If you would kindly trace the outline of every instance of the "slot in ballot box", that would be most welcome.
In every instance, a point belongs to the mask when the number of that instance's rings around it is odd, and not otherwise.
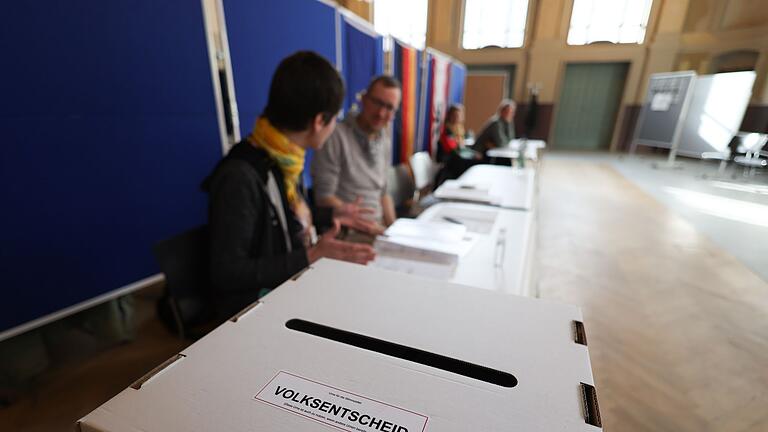
[[[517,210],[531,211],[534,206],[535,184],[535,170],[529,168],[523,169],[512,168],[503,166],[481,164],[473,166],[469,169],[456,180],[447,180],[437,188],[434,194],[436,198],[449,201],[462,201],[479,203]]]
[[[573,306],[501,294],[330,260],[320,260],[239,314],[84,417],[77,425],[81,432],[106,431],[179,432],[210,431],[247,432],[260,431],[301,432],[331,430],[356,432],[577,431],[602,430],[580,310]]]

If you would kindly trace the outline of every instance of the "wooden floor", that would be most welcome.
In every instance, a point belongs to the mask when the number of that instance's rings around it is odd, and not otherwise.
[[[768,285],[731,256],[720,250],[688,224],[606,165],[567,160],[546,160],[540,175],[539,289],[541,297],[575,303],[583,308],[591,358],[605,430],[613,432],[768,431]]]
[[[768,285],[714,245],[685,222],[606,165],[568,160],[545,160],[541,173],[539,230],[539,295],[579,305],[583,308],[593,368],[605,429],[610,432],[768,431]],[[137,342],[112,349],[47,375],[36,393],[0,411],[0,431],[70,431],[74,422],[180,349],[182,345],[161,328],[157,320],[150,320],[141,328]]]
[[[9,407],[0,410],[0,431],[49,432],[74,430],[75,422],[127,387],[150,370],[184,348],[186,344],[166,331],[156,318],[145,319],[138,330],[137,339],[133,342],[102,351],[92,357],[71,360],[61,367],[50,371],[40,378],[37,388]],[[156,296],[145,297],[141,294],[136,297],[137,313],[147,315],[153,313]]]

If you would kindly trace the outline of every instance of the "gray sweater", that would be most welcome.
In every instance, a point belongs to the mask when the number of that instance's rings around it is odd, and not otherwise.
[[[386,193],[388,172],[391,158],[391,138],[386,131],[382,131],[371,141],[357,125],[355,115],[349,114],[344,121],[338,124],[335,130],[322,149],[315,153],[311,166],[314,195],[317,201],[329,196],[335,196],[345,202],[353,202],[359,195],[363,201],[362,205],[375,209],[375,218],[380,221],[382,217],[381,196]]]
[[[508,123],[496,115],[491,117],[477,138],[473,147],[474,150],[484,154],[487,150],[499,147],[506,147],[510,141],[515,138],[514,123]]]

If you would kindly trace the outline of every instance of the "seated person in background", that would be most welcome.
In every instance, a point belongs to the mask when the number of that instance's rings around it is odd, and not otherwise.
[[[437,155],[438,162],[443,163],[443,167],[437,175],[435,182],[435,187],[439,186],[444,180],[457,178],[465,171],[472,166],[479,163],[484,155],[469,148],[465,147],[464,113],[463,106],[459,104],[454,104],[447,109],[443,131],[440,136]]]
[[[394,78],[387,76],[379,76],[372,80],[362,98],[362,108],[358,114],[349,113],[342,123],[340,123],[323,148],[314,155],[311,168],[315,200],[318,205],[327,206],[342,210],[346,204],[362,202],[362,206],[374,209],[372,219],[387,226],[394,222],[396,216],[392,199],[387,192],[387,179],[390,166],[392,147],[392,139],[386,129],[393,119],[401,99],[400,83]]]
[[[443,130],[439,139],[439,145],[437,153],[438,162],[445,162],[451,153],[464,147],[465,132],[464,127],[464,119],[463,106],[459,104],[453,104],[447,109]]]
[[[515,138],[514,124],[513,122],[516,109],[516,103],[508,98],[501,101],[498,109],[498,113],[490,118],[478,136],[474,145],[473,149],[484,155],[487,150],[499,147],[506,147],[510,141]]]
[[[281,62],[273,75],[267,105],[247,138],[235,145],[204,182],[203,187],[209,194],[210,265],[215,313],[220,318],[228,318],[321,257],[326,257],[364,264],[374,258],[371,246],[340,241],[335,238],[341,222],[362,230],[376,228],[368,221],[360,218],[361,210],[352,205],[333,213],[329,209],[315,214],[314,224],[330,226],[329,230],[313,245],[310,239],[313,228],[313,216],[298,189],[306,148],[319,149],[334,129],[343,98],[343,84],[336,70],[327,60],[312,52],[296,52]]]

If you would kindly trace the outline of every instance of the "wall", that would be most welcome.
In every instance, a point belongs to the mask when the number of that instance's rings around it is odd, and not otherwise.
[[[573,0],[530,0],[525,45],[518,49],[493,48],[478,50],[465,50],[461,48],[464,0],[430,0],[427,41],[428,45],[455,57],[469,66],[492,64],[513,64],[517,66],[514,94],[524,113],[528,85],[535,84],[540,87],[541,121],[534,134],[549,139],[554,125],[557,99],[566,64],[570,62],[626,62],[630,65],[618,118],[611,145],[612,150],[627,149],[632,136],[632,130],[645,95],[649,74],[693,68],[701,73],[709,73],[709,67],[717,56],[730,51],[751,49],[757,51],[756,69],[759,76],[743,128],[759,130],[768,128],[768,19],[768,8],[764,0],[654,0],[644,44],[568,46],[566,42]]]
[[[372,0],[337,0],[337,3],[341,6],[351,11],[364,19],[369,22],[373,23],[373,9]]]

